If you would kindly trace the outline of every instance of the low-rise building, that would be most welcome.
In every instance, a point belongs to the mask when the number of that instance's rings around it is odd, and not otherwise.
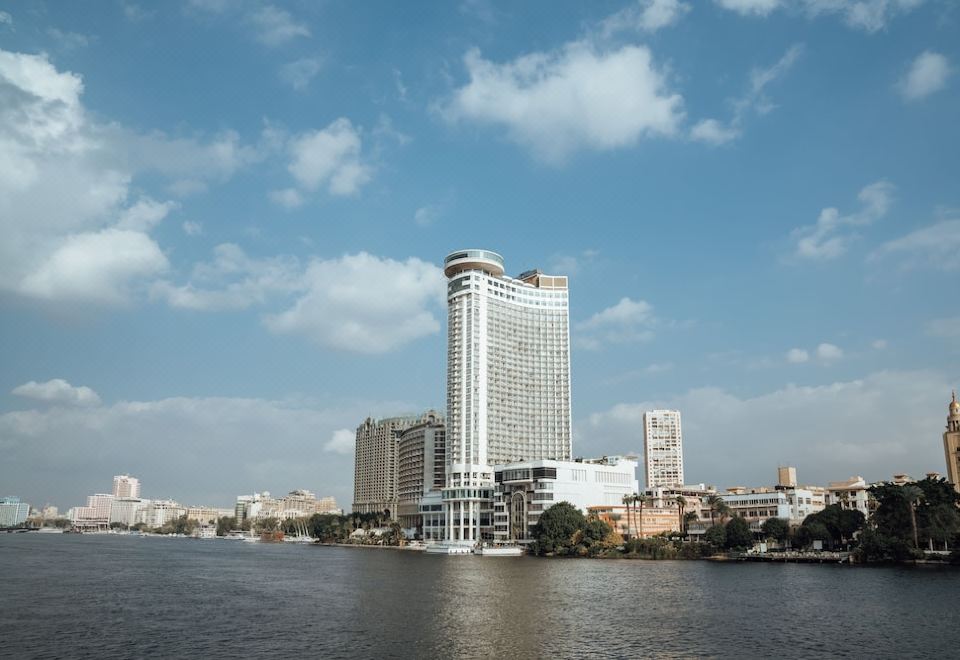
[[[532,539],[532,531],[543,511],[556,503],[566,501],[587,514],[591,506],[620,506],[624,496],[639,491],[636,476],[637,461],[635,457],[610,456],[592,460],[582,459],[571,461],[543,460],[527,461],[494,466],[493,516],[495,541],[529,543]]]
[[[871,516],[876,507],[876,502],[869,490],[871,486],[860,476],[851,476],[848,480],[836,482],[830,482],[826,490],[827,505],[839,504],[843,509],[858,510],[867,517]]]
[[[139,510],[138,517],[138,522],[142,523],[151,528],[158,528],[169,522],[173,522],[186,513],[186,509],[176,501],[170,500],[152,500],[145,506]]]

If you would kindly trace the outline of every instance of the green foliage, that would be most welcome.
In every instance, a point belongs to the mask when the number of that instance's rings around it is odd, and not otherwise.
[[[233,516],[222,516],[217,521],[216,535],[222,537],[226,536],[227,533],[237,528],[237,519]]]
[[[578,509],[568,502],[558,502],[547,509],[541,514],[533,531],[534,545],[534,553],[539,554],[555,553],[559,555],[570,554],[575,545],[574,535],[583,530],[586,521],[583,515]]]
[[[790,530],[788,522],[780,518],[773,517],[766,520],[761,526],[763,534],[765,538],[772,539],[782,543],[789,537]]]
[[[725,526],[721,525],[714,525],[707,529],[704,535],[704,541],[713,547],[718,549],[726,547],[727,532]]]
[[[750,529],[749,524],[745,519],[740,516],[735,516],[726,523],[725,547],[729,549],[744,549],[753,546],[753,534]]]
[[[872,487],[871,492],[877,501],[877,509],[871,519],[873,528],[862,533],[858,555],[862,561],[898,561],[923,557],[922,548],[929,547],[941,548],[953,542],[955,548],[960,525],[960,517],[957,507],[960,497],[944,479],[926,479],[902,486],[887,483]]]
[[[119,530],[127,530],[128,526],[122,522],[116,521],[109,524],[110,529]]]

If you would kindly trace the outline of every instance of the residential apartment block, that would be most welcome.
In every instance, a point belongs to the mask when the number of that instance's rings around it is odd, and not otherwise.
[[[646,489],[683,484],[684,479],[681,419],[680,412],[675,410],[654,410],[644,413],[644,449],[646,480]]]

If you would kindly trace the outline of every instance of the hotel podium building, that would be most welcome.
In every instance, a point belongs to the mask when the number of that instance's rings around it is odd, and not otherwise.
[[[464,545],[493,539],[494,466],[541,459],[570,460],[571,454],[570,357],[567,277],[547,275],[535,269],[513,278],[505,275],[504,260],[498,253],[470,248],[449,254],[443,262],[448,283],[448,330],[446,483],[442,496],[446,541]]]

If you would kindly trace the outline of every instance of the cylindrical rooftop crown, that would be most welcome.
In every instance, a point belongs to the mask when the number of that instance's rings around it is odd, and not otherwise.
[[[445,274],[448,278],[466,270],[482,270],[495,276],[502,276],[504,272],[504,261],[502,256],[492,251],[480,249],[468,249],[451,253],[444,259]]]

